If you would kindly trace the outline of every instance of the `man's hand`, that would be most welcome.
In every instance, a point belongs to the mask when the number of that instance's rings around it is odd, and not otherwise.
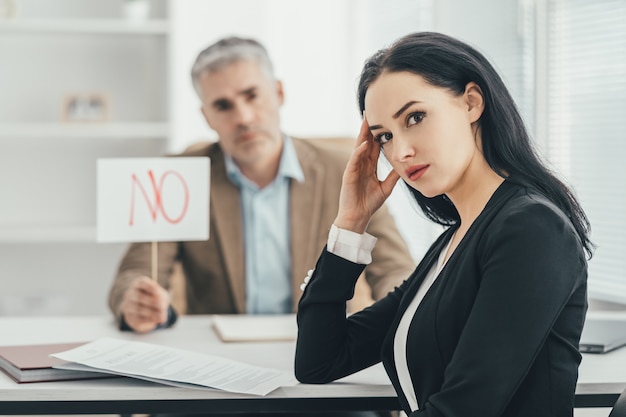
[[[134,281],[132,285],[125,293],[121,304],[121,311],[128,326],[136,332],[141,333],[146,333],[155,329],[158,325],[165,324],[168,318],[168,311],[170,303],[170,296],[168,292],[155,281],[145,276]]]

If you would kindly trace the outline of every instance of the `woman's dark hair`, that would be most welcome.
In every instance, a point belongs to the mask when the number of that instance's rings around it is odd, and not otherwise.
[[[491,168],[501,176],[519,184],[536,190],[558,206],[571,220],[590,258],[594,247],[589,238],[590,226],[588,219],[571,190],[542,163],[536,152],[514,101],[497,72],[484,56],[474,48],[456,39],[439,33],[423,32],[406,35],[387,48],[379,51],[366,61],[360,77],[358,88],[358,103],[362,115],[365,109],[365,95],[370,85],[384,72],[408,72],[419,75],[432,85],[447,89],[457,95],[463,94],[468,83],[474,81],[481,89],[484,100],[484,110],[478,122],[481,134],[484,157]],[[420,207],[427,217],[437,223],[444,225],[458,224],[460,217],[452,202],[444,195],[428,198],[412,187],[408,187]]]

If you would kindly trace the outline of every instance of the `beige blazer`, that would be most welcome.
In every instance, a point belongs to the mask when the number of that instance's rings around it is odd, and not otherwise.
[[[173,305],[180,312],[194,314],[222,314],[245,313],[246,297],[244,249],[239,190],[227,177],[224,156],[219,143],[208,143],[194,146],[179,156],[208,156],[211,160],[210,236],[208,241],[185,242],[158,242],[158,282],[167,289],[171,289],[173,272],[177,263],[181,265],[184,279],[184,305]],[[308,270],[313,268],[327,240],[328,231],[338,211],[338,199],[343,171],[349,154],[344,146],[333,149],[332,145],[321,146],[310,140],[292,139],[305,177],[302,183],[292,180],[290,185],[292,274],[293,306],[295,310],[301,294],[300,286]],[[408,277],[416,266],[387,209],[383,207],[371,220],[367,231],[379,239],[373,253],[373,262],[365,269],[365,277],[370,291],[364,297],[380,298]],[[135,243],[130,245],[121,262],[109,295],[109,306],[119,320],[120,306],[124,292],[137,277],[151,275],[151,243]],[[369,303],[361,299],[355,309]],[[341,142],[329,140],[327,144],[337,144]]]

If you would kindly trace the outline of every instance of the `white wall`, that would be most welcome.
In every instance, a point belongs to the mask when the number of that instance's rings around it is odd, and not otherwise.
[[[355,85],[362,57],[358,55],[357,31],[360,27],[355,21],[356,1],[321,0],[314,2],[304,2],[284,0],[236,0],[225,2],[217,0],[187,0],[183,2],[172,2],[170,13],[172,21],[171,84],[170,96],[172,131],[171,151],[178,151],[197,140],[215,139],[215,134],[207,126],[199,111],[200,103],[191,85],[189,71],[198,53],[207,46],[222,37],[232,35],[253,37],[265,45],[274,63],[277,77],[282,80],[286,93],[286,101],[281,114],[284,132],[296,136],[354,135],[358,131],[359,121],[355,100]]]

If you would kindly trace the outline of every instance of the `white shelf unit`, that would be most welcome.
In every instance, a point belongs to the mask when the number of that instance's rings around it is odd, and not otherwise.
[[[6,244],[41,243],[91,243],[96,242],[96,227],[84,226],[51,227],[47,226],[40,227],[32,226],[26,226],[22,227],[3,227],[0,231],[0,243]]]
[[[151,0],[151,16],[143,21],[133,21],[122,18],[123,0],[15,0],[17,10],[15,17],[0,19],[0,92],[0,255],[0,275],[12,278],[0,296],[0,314],[105,314],[107,293],[117,263],[126,244],[96,244],[96,163],[99,158],[122,157],[153,157],[165,154],[170,138],[170,121],[168,101],[170,32],[168,14],[168,0]],[[105,98],[106,118],[100,122],[66,122],[64,116],[68,96],[96,94]]]

